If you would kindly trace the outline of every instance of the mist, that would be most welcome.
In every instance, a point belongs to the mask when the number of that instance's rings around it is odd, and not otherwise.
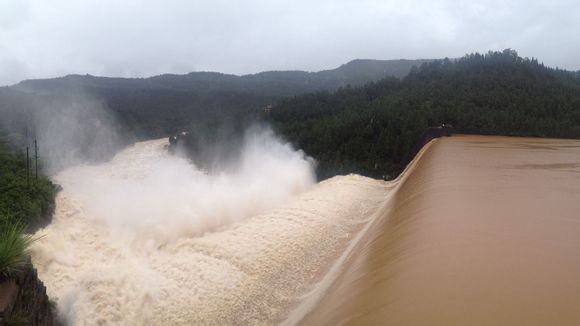
[[[54,175],[66,168],[76,165],[94,162],[100,162],[110,159],[115,153],[134,139],[128,132],[123,132],[119,126],[114,115],[108,108],[105,102],[97,96],[78,90],[61,93],[44,94],[35,92],[16,92],[11,104],[0,108],[0,113],[3,117],[0,128],[7,131],[14,146],[19,150],[23,150],[28,146],[32,152],[35,139],[38,145],[38,153],[43,172],[49,175]]]
[[[223,172],[209,173],[198,168],[186,157],[169,153],[169,143],[167,138],[136,143],[117,153],[110,161],[97,164],[81,164],[64,169],[51,178],[64,187],[57,197],[57,208],[52,224],[35,234],[40,239],[32,248],[32,256],[40,274],[48,285],[49,295],[57,301],[60,318],[65,322],[108,320],[115,323],[121,318],[131,323],[145,323],[151,316],[150,306],[165,305],[170,301],[159,298],[166,292],[159,292],[175,283],[166,279],[180,275],[178,279],[187,279],[192,272],[191,266],[186,270],[172,270],[170,277],[160,271],[167,266],[180,265],[183,259],[174,249],[194,239],[204,239],[206,235],[234,228],[242,221],[287,204],[314,185],[314,161],[279,138],[269,128],[257,127],[248,130],[241,141],[240,153],[235,160],[228,162],[229,169]],[[221,283],[228,284],[236,279],[235,275],[222,275]],[[190,300],[195,300],[198,289],[186,293]],[[195,260],[187,260],[189,264],[199,265]],[[213,271],[210,267],[203,273]]]
[[[47,173],[53,174],[67,167],[88,162],[100,161],[109,157],[117,151],[123,143],[119,135],[114,117],[106,110],[103,103],[94,99],[77,98],[61,104],[57,103],[48,107],[44,106],[35,110],[34,119],[36,134],[41,150],[41,156],[47,164]]]
[[[209,174],[199,169],[185,157],[168,153],[167,139],[163,139],[138,143],[127,148],[118,154],[108,163],[96,165],[83,165],[71,168],[57,175],[54,180],[61,183],[80,200],[91,218],[105,222],[114,231],[125,237],[162,244],[181,237],[199,236],[206,232],[219,230],[235,222],[281,204],[291,197],[308,189],[315,181],[312,160],[275,136],[270,129],[254,128],[245,133],[237,160],[223,163],[231,168],[224,172]]]

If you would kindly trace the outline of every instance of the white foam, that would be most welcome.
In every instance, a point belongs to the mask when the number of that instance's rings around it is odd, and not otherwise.
[[[60,314],[70,323],[144,324],[262,324],[282,321],[289,309],[297,304],[303,294],[307,293],[380,205],[389,189],[388,183],[352,175],[334,178],[312,187],[312,163],[298,152],[279,142],[255,142],[247,145],[236,173],[210,176],[194,169],[186,160],[168,156],[164,151],[165,140],[139,143],[120,153],[110,163],[67,169],[55,178],[65,189],[57,196],[57,210],[52,224],[38,234],[44,236],[33,247],[33,261],[52,298],[57,300]]]

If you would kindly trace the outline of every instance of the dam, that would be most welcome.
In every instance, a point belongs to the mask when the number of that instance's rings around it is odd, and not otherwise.
[[[437,139],[425,146],[396,181],[381,181],[354,175],[340,176],[312,185],[299,167],[290,179],[284,174],[266,180],[281,183],[288,192],[249,185],[250,179],[217,177],[211,180],[196,172],[189,179],[193,185],[175,184],[184,174],[174,175],[171,171],[191,168],[185,162],[166,157],[164,139],[139,143],[118,154],[110,163],[66,169],[55,178],[65,189],[57,196],[57,209],[53,223],[36,234],[41,237],[33,246],[32,259],[51,298],[56,301],[62,321],[71,324],[165,325],[170,324],[437,325],[544,325],[548,324],[571,325],[580,323],[580,213],[580,141],[486,136],[455,136]],[[232,182],[235,196],[206,196],[209,191],[225,192]],[[120,202],[113,188],[134,194]],[[164,210],[165,203],[171,203],[172,210]],[[158,188],[171,180],[171,186]]]
[[[382,207],[374,225],[355,248],[337,279],[322,299],[304,320],[303,324],[466,325],[576,325],[580,323],[580,280],[580,190],[580,141],[497,137],[455,136],[437,140],[426,150],[404,178],[395,195]]]

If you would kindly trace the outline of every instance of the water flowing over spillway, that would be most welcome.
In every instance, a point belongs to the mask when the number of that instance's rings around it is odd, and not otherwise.
[[[580,254],[580,141],[491,137],[460,136],[435,140],[424,148],[397,181],[386,182],[353,175],[336,177],[314,185],[307,160],[281,145],[266,145],[272,157],[250,151],[237,174],[210,176],[194,169],[187,161],[167,155],[164,140],[136,143],[105,164],[69,168],[54,178],[65,189],[57,196],[57,209],[52,224],[37,234],[43,237],[33,246],[32,259],[51,297],[57,301],[60,314],[70,324],[296,324],[523,324],[580,324]]]
[[[339,277],[323,298],[304,320],[303,324],[432,325],[580,325],[580,182],[580,141],[568,140],[495,137],[455,136],[437,140],[425,152],[383,207],[383,211],[354,250],[355,254],[346,261]]]

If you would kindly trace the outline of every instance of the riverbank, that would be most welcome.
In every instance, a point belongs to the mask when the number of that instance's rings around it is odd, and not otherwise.
[[[54,206],[55,187],[42,172],[41,168],[37,167],[38,161],[31,159],[29,154],[27,162],[26,152],[21,153],[7,142],[8,137],[0,131],[0,307],[0,324],[54,325],[54,308],[50,303],[44,286],[37,276],[37,271],[32,265],[28,256],[27,245],[31,242],[23,232],[34,232],[40,228],[49,224]]]

